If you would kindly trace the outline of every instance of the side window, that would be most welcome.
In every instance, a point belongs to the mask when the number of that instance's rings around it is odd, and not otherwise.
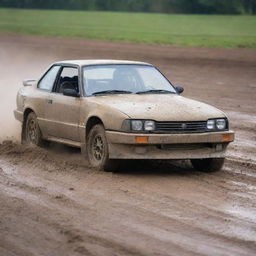
[[[38,88],[49,91],[52,91],[53,86],[56,79],[56,77],[60,68],[60,66],[53,66],[46,74],[39,83]]]
[[[64,67],[59,78],[55,91],[55,92],[59,93],[63,93],[63,90],[66,89],[73,89],[77,91],[79,94],[78,77],[78,70],[77,68],[69,67]]]

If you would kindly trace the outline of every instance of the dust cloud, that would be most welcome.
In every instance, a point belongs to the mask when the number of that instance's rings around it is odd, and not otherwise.
[[[88,55],[87,50],[83,48],[78,50],[76,45],[75,47],[72,41],[70,45],[63,47],[64,41],[60,38],[57,43],[52,39],[48,39],[47,44],[43,43],[46,39],[43,37],[30,37],[29,43],[26,39],[26,36],[18,35],[0,35],[0,143],[5,140],[20,141],[21,124],[15,120],[13,112],[16,107],[16,96],[19,89],[22,85],[22,81],[26,79],[38,79],[53,62],[69,59],[85,59],[94,57],[98,52],[94,52]]]
[[[42,73],[50,64],[56,60],[53,54],[42,53],[42,49],[34,49],[28,50],[28,46],[24,50],[22,46],[18,48],[14,45],[8,44],[1,40],[0,36],[0,143],[5,140],[20,141],[21,123],[17,121],[14,117],[13,111],[16,107],[16,96],[19,88],[23,86],[22,83],[23,80],[33,78],[38,79]]]

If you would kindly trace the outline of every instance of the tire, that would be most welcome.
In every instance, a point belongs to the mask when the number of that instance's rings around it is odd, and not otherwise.
[[[89,132],[87,142],[87,155],[89,163],[94,169],[99,170],[103,170],[109,172],[113,171],[111,172],[117,171],[117,170],[119,166],[119,161],[117,160],[113,160],[109,159],[109,157],[108,144],[103,125],[98,124],[94,126],[93,126],[91,130]]]
[[[25,121],[24,134],[24,138],[26,143],[31,144],[38,146],[42,146],[44,144],[44,140],[42,138],[42,134],[40,128],[38,124],[37,118],[34,112],[30,112]]]
[[[216,172],[221,170],[224,164],[225,158],[208,158],[204,159],[191,159],[192,166],[197,170],[199,171],[206,172]]]

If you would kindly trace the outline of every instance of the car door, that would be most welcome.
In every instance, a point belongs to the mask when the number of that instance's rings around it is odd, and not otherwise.
[[[33,95],[32,96],[30,100],[33,107],[33,109],[36,113],[39,125],[44,137],[48,137],[49,124],[49,120],[48,120],[46,115],[46,111],[49,101],[50,96],[59,73],[61,66],[57,65],[53,65],[48,69],[39,81],[37,85],[37,89],[35,94]]]
[[[64,86],[66,85],[74,87],[79,94],[79,74],[78,76],[79,71],[77,67],[68,66],[64,66],[60,72],[55,85],[51,94],[48,100],[48,105],[46,111],[47,118],[50,122],[48,133],[50,137],[72,140],[73,141],[79,141],[79,135],[78,128],[79,124],[80,108],[80,97],[75,97],[63,95]]]

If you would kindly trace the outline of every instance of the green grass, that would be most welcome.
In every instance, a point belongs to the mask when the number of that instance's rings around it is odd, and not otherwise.
[[[214,15],[177,15],[157,14],[135,13],[109,12],[79,11],[31,10],[9,9],[0,9],[0,33],[6,32],[50,36],[88,38],[107,40],[137,42],[141,43],[166,44],[188,46],[213,47],[241,47],[256,48],[256,16]]]

